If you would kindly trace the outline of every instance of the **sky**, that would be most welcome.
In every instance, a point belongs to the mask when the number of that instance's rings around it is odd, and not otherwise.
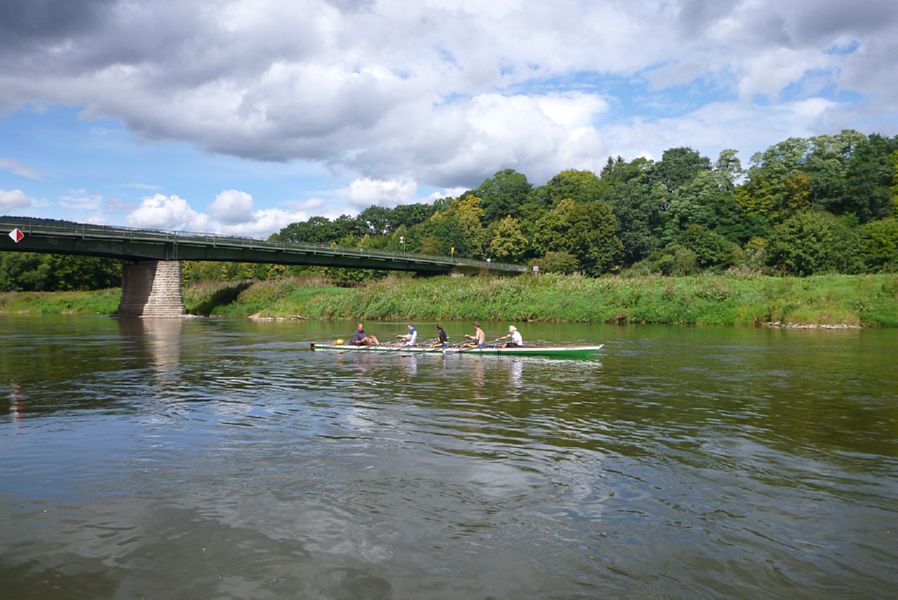
[[[290,223],[317,215],[355,214],[369,205],[391,206],[457,195],[503,169],[516,169],[538,186],[565,168],[599,171],[609,156],[660,158],[666,148],[688,145],[715,160],[721,149],[735,148],[746,166],[754,153],[788,137],[833,134],[845,129],[898,135],[898,3],[893,0],[666,0],[662,1],[384,0],[154,0],[0,0],[0,214],[61,218],[90,223],[265,237]]]

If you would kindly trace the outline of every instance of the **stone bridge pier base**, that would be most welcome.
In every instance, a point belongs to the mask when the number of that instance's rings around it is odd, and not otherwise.
[[[123,317],[170,317],[175,318],[183,316],[186,312],[181,290],[182,276],[180,261],[144,261],[140,262],[123,263],[123,277],[121,298],[117,314]]]

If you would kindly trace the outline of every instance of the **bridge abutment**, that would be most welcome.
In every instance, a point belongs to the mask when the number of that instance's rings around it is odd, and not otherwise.
[[[124,317],[170,317],[175,318],[183,316],[186,312],[181,290],[182,276],[180,261],[142,261],[123,264],[122,294],[117,314]]]

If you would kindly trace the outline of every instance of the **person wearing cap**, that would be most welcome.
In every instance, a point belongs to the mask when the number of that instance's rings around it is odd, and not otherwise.
[[[412,346],[416,343],[417,335],[417,331],[411,323],[407,325],[408,332],[407,334],[396,336],[404,341],[406,346]]]
[[[508,340],[504,346],[507,347],[514,347],[523,346],[524,342],[521,334],[514,325],[510,325],[508,335],[498,338],[498,340]]]

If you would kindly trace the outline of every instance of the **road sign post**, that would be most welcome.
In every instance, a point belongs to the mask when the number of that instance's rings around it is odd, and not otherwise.
[[[19,243],[25,236],[23,232],[17,228],[15,228],[7,235],[12,239],[14,243]]]

